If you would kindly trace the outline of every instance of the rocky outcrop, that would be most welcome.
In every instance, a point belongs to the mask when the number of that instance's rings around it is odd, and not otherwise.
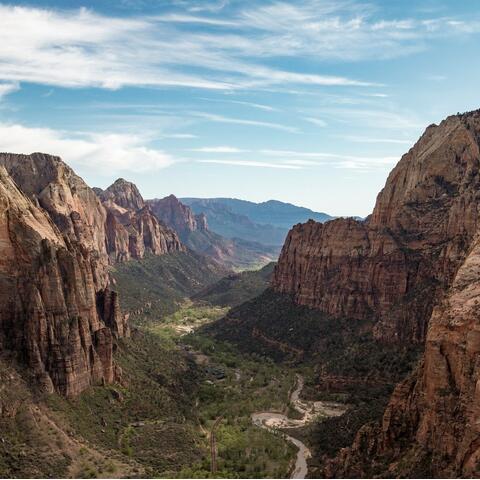
[[[439,125],[430,126],[411,150],[405,154],[389,176],[384,189],[379,195],[372,215],[364,223],[350,219],[338,219],[322,224],[311,221],[294,227],[289,234],[282,251],[272,284],[276,291],[291,294],[297,303],[318,308],[332,316],[358,319],[373,318],[376,322],[375,333],[378,338],[390,341],[424,341],[430,316],[434,305],[442,296],[451,283],[468,250],[477,229],[480,179],[479,170],[480,113],[474,112],[447,118]]]
[[[182,203],[172,194],[162,199],[147,200],[148,204],[157,218],[177,232],[181,238],[185,238],[191,232],[198,230],[197,220],[190,207],[187,206]]]
[[[423,360],[415,372],[397,387],[391,398],[380,425],[365,426],[358,434],[352,447],[343,450],[337,458],[327,464],[325,475],[338,477],[353,476],[369,477],[373,475],[408,478],[430,476],[437,477],[477,477],[480,463],[480,287],[480,241],[477,237],[466,259],[457,272],[447,296],[434,308],[427,336]]]
[[[96,188],[96,193],[102,201],[107,213],[106,224],[106,240],[107,252],[113,262],[122,262],[130,260],[143,258],[146,252],[156,255],[186,250],[175,232],[159,221],[145,202],[134,184],[123,179],[119,179],[104,191]]]
[[[27,364],[38,381],[47,390],[55,389],[68,396],[75,396],[90,385],[112,382],[118,373],[112,360],[115,338],[129,333],[115,297],[108,289],[107,260],[104,242],[100,240],[105,212],[93,193],[59,158],[36,154],[31,156],[0,155],[0,186],[0,349],[14,352],[20,360]],[[36,173],[29,178],[28,170]]]

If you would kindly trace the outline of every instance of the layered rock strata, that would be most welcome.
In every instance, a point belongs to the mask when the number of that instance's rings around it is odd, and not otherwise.
[[[478,112],[449,117],[439,125],[430,126],[411,150],[405,154],[390,174],[384,188],[379,195],[372,215],[363,222],[350,219],[338,219],[322,224],[312,221],[294,226],[288,235],[277,266],[272,284],[276,291],[292,295],[296,303],[320,309],[335,317],[348,317],[354,319],[373,318],[376,322],[375,332],[378,338],[393,341],[405,340],[421,342],[425,339],[428,320],[435,304],[451,283],[468,250],[477,229],[480,179],[478,167],[479,157],[480,116]]]

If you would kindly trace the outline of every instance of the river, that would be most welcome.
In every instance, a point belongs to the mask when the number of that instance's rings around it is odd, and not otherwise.
[[[300,399],[300,394],[304,385],[304,380],[302,376],[298,374],[296,376],[296,385],[290,396],[290,401],[292,405],[303,417],[299,419],[292,419],[282,414],[275,412],[257,412],[252,415],[252,422],[259,427],[272,431],[279,429],[301,427],[310,423],[320,416],[329,417],[342,415],[346,411],[346,406],[338,403],[318,401],[305,401]],[[295,467],[290,478],[301,479],[305,478],[308,472],[308,466],[307,461],[311,456],[311,452],[307,446],[299,440],[287,434],[282,432],[283,437],[295,445],[298,449]]]

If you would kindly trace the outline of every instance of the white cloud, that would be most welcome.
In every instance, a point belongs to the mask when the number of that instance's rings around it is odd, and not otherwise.
[[[253,120],[247,119],[233,118],[220,115],[200,112],[192,112],[192,115],[209,120],[214,122],[223,123],[228,123],[244,125],[264,127],[274,129],[285,131],[291,133],[300,133],[300,130],[295,127],[292,127],[276,123]]]
[[[5,96],[9,94],[19,90],[19,88],[20,88],[18,83],[0,83],[0,100]]]
[[[287,150],[263,149],[259,153],[270,157],[274,157],[287,164],[292,165],[314,166],[327,165],[339,168],[364,169],[384,168],[391,168],[399,159],[398,157],[388,156],[376,157],[351,155],[345,154],[340,154],[325,152],[308,152]]]
[[[161,151],[149,148],[144,146],[145,139],[132,135],[86,133],[75,135],[44,128],[31,128],[16,124],[0,124],[0,151],[27,154],[40,151],[60,156],[69,164],[73,166],[84,166],[92,168],[107,174],[124,171],[141,172],[161,169],[174,163],[173,159],[167,154]]]
[[[120,18],[102,16],[86,9],[74,10],[56,10],[0,5],[0,17],[2,21],[0,32],[0,79],[8,81],[22,81],[67,87],[90,86],[113,89],[128,85],[145,86],[170,86],[225,90],[262,87],[274,84],[291,83],[315,85],[366,85],[370,83],[347,78],[313,73],[290,72],[263,66],[252,61],[251,44],[256,42],[246,34],[204,33],[176,28],[176,23],[224,23],[229,20],[183,15],[172,17],[175,21],[166,22],[156,17]],[[273,51],[268,55],[277,56]]]
[[[239,153],[246,152],[246,150],[240,149],[235,147],[227,146],[217,146],[213,147],[207,147],[193,148],[188,150],[191,151],[203,153]]]
[[[306,117],[305,120],[317,126],[324,127],[328,126],[327,125],[327,123],[323,120],[318,118],[310,117]]]
[[[357,136],[353,136],[349,135],[347,136],[341,136],[341,138],[345,139],[352,142],[365,143],[370,143],[374,144],[378,143],[382,144],[383,143],[391,144],[408,145],[413,145],[413,141],[411,140],[400,139],[388,138],[376,138]]]
[[[286,169],[301,169],[301,166],[291,164],[279,164],[261,161],[253,161],[231,160],[223,160],[211,159],[209,160],[198,160],[198,163],[221,164],[236,166],[240,166],[258,168],[263,168]]]

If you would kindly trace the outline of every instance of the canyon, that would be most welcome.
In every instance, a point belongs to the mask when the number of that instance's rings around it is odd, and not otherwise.
[[[218,418],[218,407],[227,412],[228,422],[216,433],[242,439],[234,447],[227,442],[218,457],[228,473],[244,467],[237,452],[246,451],[241,430],[257,442],[254,467],[264,464],[270,474],[292,472],[292,447],[281,438],[293,439],[301,446],[300,473],[330,477],[471,477],[478,474],[480,458],[479,398],[480,308],[480,243],[478,218],[480,201],[480,110],[448,117],[438,125],[431,125],[391,172],[370,216],[365,219],[337,218],[321,223],[311,219],[290,229],[276,265],[270,264],[257,271],[234,272],[248,267],[266,265],[279,250],[239,238],[226,238],[210,230],[208,213],[198,213],[174,196],[145,201],[135,184],[121,178],[105,189],[91,188],[57,156],[0,153],[0,363],[17,372],[6,375],[42,401],[29,399],[30,413],[37,407],[53,416],[49,400],[54,399],[75,426],[104,448],[117,451],[126,466],[132,444],[136,445],[135,460],[145,473],[162,474],[178,467],[150,442],[151,434],[164,439],[163,425],[168,423],[177,453],[185,446],[190,453],[182,467],[189,463],[205,476],[207,469],[200,450],[202,431]],[[0,389],[0,422],[18,421],[18,402]],[[335,405],[336,413],[322,418],[299,409],[301,389],[307,406]],[[94,426],[78,419],[83,403],[103,411]],[[275,446],[275,462],[265,462],[270,438]],[[277,438],[257,425],[289,430]],[[148,410],[136,405],[145,394]],[[326,444],[321,432],[329,432],[331,445]],[[298,388],[290,390],[294,378]]]
[[[360,429],[352,446],[341,451],[337,458],[326,463],[325,476],[415,476],[421,464],[431,476],[476,476],[480,451],[478,423],[478,319],[478,228],[480,145],[480,111],[450,116],[438,125],[430,126],[415,145],[394,168],[378,197],[373,213],[363,222],[346,219],[334,220],[323,225],[312,222],[294,227],[287,239],[274,274],[273,289],[291,295],[296,303],[318,309],[335,318],[345,317],[354,322],[370,318],[374,321],[373,331],[376,338],[385,342],[425,342],[425,352],[415,371],[396,387],[380,422],[367,425]]]

